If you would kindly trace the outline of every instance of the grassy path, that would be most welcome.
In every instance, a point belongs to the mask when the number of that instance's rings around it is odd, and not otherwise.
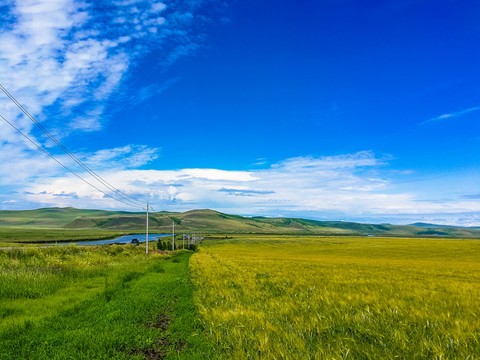
[[[191,253],[181,253],[170,256],[156,254],[146,257],[139,248],[136,253],[110,256],[103,254],[103,262],[95,267],[91,262],[82,267],[78,264],[51,274],[49,279],[38,278],[43,282],[36,293],[17,293],[0,284],[0,359],[197,359],[212,358],[213,349],[204,336],[196,321],[193,291],[188,275],[188,263]],[[19,260],[0,253],[0,263],[3,267],[2,274],[8,274],[9,267],[17,266],[15,274],[28,274],[33,271],[45,273],[52,266],[38,267],[39,260],[22,259],[21,264],[37,263],[35,267],[18,268]],[[98,256],[93,249],[82,249],[67,260]],[[57,257],[59,261],[67,256],[64,249],[56,249],[57,253],[44,258]],[[52,285],[58,284],[58,288],[50,289]],[[48,250],[36,249],[40,253]],[[8,276],[2,279],[8,281]]]

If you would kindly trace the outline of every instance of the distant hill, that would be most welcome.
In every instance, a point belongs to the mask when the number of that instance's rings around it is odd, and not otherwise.
[[[416,223],[410,224],[410,226],[420,227],[427,228],[450,228],[455,227],[453,228],[468,229],[480,229],[480,227],[471,227],[455,226],[436,224],[426,223],[418,222]]]
[[[368,224],[337,221],[320,221],[296,218],[245,217],[236,215],[231,215],[207,209],[187,211],[183,213],[165,212],[150,214],[149,219],[150,232],[169,233],[172,229],[172,223],[175,222],[175,232],[226,233],[296,234],[397,236],[414,237],[480,238],[480,229],[443,226],[437,226],[432,224],[418,223],[410,225]],[[95,210],[89,210],[70,208],[44,208],[35,210],[13,211],[0,211],[0,227],[44,228],[126,230],[143,232],[145,228],[145,213],[135,212]]]

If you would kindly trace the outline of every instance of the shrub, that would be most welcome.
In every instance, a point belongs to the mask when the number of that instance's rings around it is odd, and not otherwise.
[[[189,244],[188,249],[193,251],[197,251],[198,249],[198,245],[196,244]]]

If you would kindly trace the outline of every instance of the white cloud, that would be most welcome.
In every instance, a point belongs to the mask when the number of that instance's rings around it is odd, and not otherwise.
[[[28,104],[28,110],[41,118],[49,113],[46,108],[55,104],[55,111],[62,110],[62,113],[74,114],[71,124],[72,129],[99,129],[104,109],[100,102],[105,100],[117,89],[131,62],[140,52],[131,50],[125,33],[129,32],[132,21],[127,21],[116,28],[114,34],[97,30],[99,20],[96,16],[93,4],[70,0],[43,1],[39,0],[23,0],[14,3],[10,10],[15,20],[9,27],[4,24],[0,39],[0,70],[3,75],[2,84],[24,104]],[[119,14],[128,14],[130,10],[123,5],[114,8],[112,18],[102,18],[107,29]],[[19,117],[19,112],[3,114],[10,118]],[[158,15],[147,14],[145,20],[158,19]],[[82,105],[86,106],[86,111],[71,107]],[[148,26],[162,26],[163,22],[157,22]],[[9,101],[2,97],[2,105]],[[144,37],[144,41],[153,41]]]
[[[255,163],[251,164],[254,166],[259,166],[267,164],[267,159],[265,158],[257,158]]]
[[[189,3],[175,9],[175,3],[170,10],[163,2],[146,0],[130,1],[104,1],[100,2],[76,0],[18,0],[9,2],[0,24],[0,64],[1,82],[39,121],[50,120],[48,128],[57,136],[66,136],[72,131],[96,131],[101,129],[107,110],[105,102],[118,91],[130,68],[140,58],[153,49],[163,49],[158,62],[166,66],[180,56],[187,54],[198,46],[198,39],[191,33],[192,13],[203,1]],[[10,101],[7,97],[0,93],[0,109],[5,117],[15,124],[29,135],[33,125]],[[15,142],[18,137],[4,124],[0,124],[0,141]],[[67,124],[60,119],[69,119]],[[54,130],[57,125],[62,130]],[[104,9],[100,12],[98,6]]]
[[[83,157],[88,166],[94,168],[104,167],[111,168],[138,168],[158,158],[160,150],[159,148],[149,148],[145,146],[137,145],[126,145],[126,146],[109,149],[100,150],[91,155],[86,155]]]
[[[459,111],[451,113],[446,113],[427,120],[419,124],[422,125],[429,123],[432,123],[447,119],[454,118],[466,115],[472,112],[479,111],[480,107],[473,107]]]
[[[63,174],[63,169],[58,166],[55,162],[46,156],[42,156],[37,149],[26,150],[13,144],[3,144],[0,153],[0,177],[0,185],[16,185],[23,184],[28,181],[38,177],[46,177],[59,176]],[[66,161],[65,156],[59,156],[59,161],[63,162]]]
[[[59,139],[73,132],[87,132],[100,130],[107,115],[109,99],[120,91],[129,70],[139,59],[154,49],[162,49],[158,59],[159,64],[166,66],[179,56],[198,47],[198,37],[192,35],[192,14],[203,2],[198,1],[167,7],[163,2],[147,0],[126,1],[60,0],[12,0],[2,7],[2,18],[0,22],[0,65],[1,83],[41,122],[49,121],[45,127]],[[65,170],[38,151],[4,121],[0,121],[0,185],[9,186],[22,179],[51,178],[65,174]],[[111,160],[112,167],[133,168],[141,166],[158,157],[158,150],[139,145],[130,145],[119,149],[103,150],[91,156],[90,162],[92,166],[99,163],[94,160],[117,154]],[[66,166],[71,166],[66,155],[57,155],[52,141],[38,134],[33,124],[4,94],[0,93],[0,113],[37,143],[49,148]],[[171,79],[159,87],[150,87],[142,94],[143,98],[162,91],[178,79]],[[62,194],[59,190],[51,194]]]
[[[475,219],[480,219],[480,202],[472,200],[430,201],[418,201],[418,194],[408,192],[394,193],[391,180],[371,176],[372,172],[382,174],[381,169],[386,161],[376,158],[372,152],[361,152],[354,154],[323,157],[299,157],[285,160],[266,169],[245,171],[229,171],[217,169],[141,170],[130,170],[125,167],[102,171],[100,175],[116,187],[135,197],[148,198],[156,209],[182,211],[194,208],[211,208],[221,211],[240,214],[275,216],[282,214],[319,218],[361,220],[373,219],[394,222],[442,219],[451,223],[465,223],[465,213],[470,214],[470,224],[475,224]],[[69,177],[40,179],[24,188],[26,200],[34,203],[61,206],[109,208],[126,208],[93,189],[79,180]],[[128,147],[99,151],[91,158],[103,162],[116,158],[118,153],[127,152],[133,148]]]
[[[156,3],[152,5],[151,9],[152,13],[156,13],[162,11],[166,8],[166,5],[162,3]]]
[[[45,178],[47,182],[53,181],[57,178],[61,178],[66,172],[69,179],[71,174],[52,159],[35,148],[27,151],[11,144],[5,144],[0,154],[0,163],[9,165],[0,167],[0,186],[20,184],[39,181],[38,178]],[[126,145],[126,146],[110,149],[105,149],[97,151],[91,154],[87,153],[75,155],[89,167],[93,169],[100,169],[105,170],[138,168],[158,158],[160,150],[159,148],[149,148],[145,146],[137,145]],[[82,174],[83,170],[71,159],[65,154],[61,155],[54,155],[59,162],[90,181],[88,175]],[[67,193],[72,192],[61,189],[57,192],[63,191]]]

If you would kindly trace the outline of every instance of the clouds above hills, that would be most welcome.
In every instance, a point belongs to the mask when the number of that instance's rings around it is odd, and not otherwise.
[[[460,222],[458,214],[468,212],[480,212],[479,203],[462,198],[446,202],[420,201],[417,194],[406,192],[395,192],[395,182],[389,178],[390,171],[383,168],[388,164],[385,159],[379,159],[370,151],[337,156],[317,157],[299,157],[285,160],[264,169],[245,171],[230,171],[215,169],[144,170],[128,169],[128,165],[137,160],[114,162],[115,154],[119,149],[94,155],[90,158],[113,161],[112,168],[100,172],[101,176],[123,191],[137,198],[148,200],[157,209],[168,209],[174,211],[183,211],[195,208],[211,208],[221,211],[238,214],[300,216],[323,219],[355,219],[359,221],[378,221],[385,218],[394,223],[406,223],[416,219],[433,220],[461,225],[475,225],[480,218],[472,215],[466,221]],[[15,195],[27,203],[33,203],[39,206],[63,206],[117,208],[121,205],[72,176],[56,176],[48,178],[44,177],[24,187],[21,194]],[[147,149],[145,159],[152,155]],[[131,151],[132,156],[137,157],[136,151]],[[12,200],[5,197],[4,201]]]

